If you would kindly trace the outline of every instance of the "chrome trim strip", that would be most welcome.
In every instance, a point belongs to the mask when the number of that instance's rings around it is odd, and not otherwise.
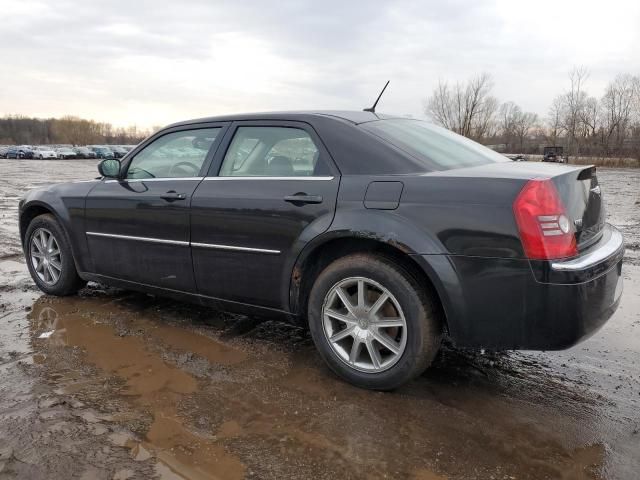
[[[332,176],[315,176],[317,177],[309,176],[310,177],[302,176],[276,177],[269,176],[214,176],[210,177],[205,177],[204,180],[207,181],[217,181],[240,180],[295,180],[318,181],[330,181],[335,178]]]
[[[120,179],[113,179],[105,180],[105,183],[125,182],[129,183],[138,182],[150,182],[173,181],[183,180],[192,181],[200,181],[204,179],[204,177],[166,177],[162,178],[136,178],[126,179],[128,178]]]
[[[86,232],[87,235],[100,237],[139,241],[153,243],[167,244],[183,246],[190,246],[200,248],[206,248],[223,250],[240,251],[258,253],[279,254],[282,252],[278,250],[233,246],[227,245],[213,244],[192,242],[172,240],[155,238],[124,235],[103,233],[99,232]]]
[[[257,248],[243,247],[224,245],[216,244],[212,244],[192,242],[191,245],[193,247],[216,249],[224,250],[241,251],[259,253],[278,254],[282,253],[278,250],[265,249]]]
[[[560,262],[553,262],[550,267],[556,271],[579,271],[594,266],[615,254],[624,244],[623,235],[616,229],[611,227],[611,236],[605,244],[599,248],[578,258],[572,260]]]
[[[146,237],[132,236],[126,235],[112,234],[96,232],[86,232],[87,235],[94,236],[119,239],[140,241],[152,243],[168,244],[184,246],[189,246],[189,242],[185,241],[181,241]]]

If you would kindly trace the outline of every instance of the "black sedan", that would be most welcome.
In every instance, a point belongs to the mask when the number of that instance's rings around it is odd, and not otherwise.
[[[99,165],[100,179],[32,190],[19,202],[20,234],[31,275],[42,291],[56,295],[72,295],[89,280],[195,302],[247,314],[284,317],[308,327],[322,357],[336,374],[360,387],[391,390],[421,373],[433,360],[445,334],[458,346],[494,349],[564,349],[584,339],[601,327],[617,308],[622,290],[621,264],[625,247],[620,232],[604,221],[604,208],[595,168],[512,161],[469,140],[421,121],[389,117],[367,112],[298,112],[231,116],[188,121],[165,128],[137,146],[120,161],[108,158]]]
[[[110,150],[113,152],[114,158],[119,159],[123,157],[129,152],[121,146],[110,146]]]
[[[76,153],[76,158],[90,159],[94,159],[98,157],[97,156],[95,152],[87,147],[76,147],[72,149]]]
[[[110,148],[102,146],[91,146],[93,147],[89,147],[95,154],[97,159],[111,159],[115,158],[113,151]]]

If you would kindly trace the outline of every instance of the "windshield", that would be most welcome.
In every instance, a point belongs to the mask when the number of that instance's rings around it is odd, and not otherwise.
[[[502,162],[509,162],[510,160],[496,152],[473,141],[445,129],[423,121],[404,119],[395,119],[370,122],[360,125],[366,130],[378,136],[422,162],[426,171],[439,170],[446,170]]]

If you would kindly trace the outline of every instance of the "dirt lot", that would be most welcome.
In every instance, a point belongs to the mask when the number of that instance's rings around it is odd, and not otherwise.
[[[395,393],[376,393],[355,389],[337,380],[321,363],[306,332],[277,322],[262,323],[185,304],[90,284],[79,296],[63,299],[44,296],[33,285],[21,255],[17,230],[17,201],[26,189],[52,182],[94,178],[95,161],[0,161],[0,478],[60,479],[79,478],[336,478],[501,479],[526,478],[638,478],[640,463],[640,170],[599,170],[599,176],[607,201],[610,220],[624,231],[629,246],[624,267],[625,288],[622,304],[612,320],[590,340],[568,351],[552,353],[521,352],[495,355],[445,348],[430,372]]]

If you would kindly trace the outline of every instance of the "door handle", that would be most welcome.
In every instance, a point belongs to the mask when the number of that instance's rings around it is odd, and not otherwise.
[[[174,191],[169,191],[159,196],[161,197],[160,198],[170,202],[172,201],[181,200],[185,200],[186,198],[186,194],[182,193],[178,193]]]
[[[297,193],[293,195],[289,195],[284,197],[284,201],[291,203],[297,206],[300,206],[304,204],[319,204],[323,202],[323,197],[318,195],[308,195],[304,193]]]

